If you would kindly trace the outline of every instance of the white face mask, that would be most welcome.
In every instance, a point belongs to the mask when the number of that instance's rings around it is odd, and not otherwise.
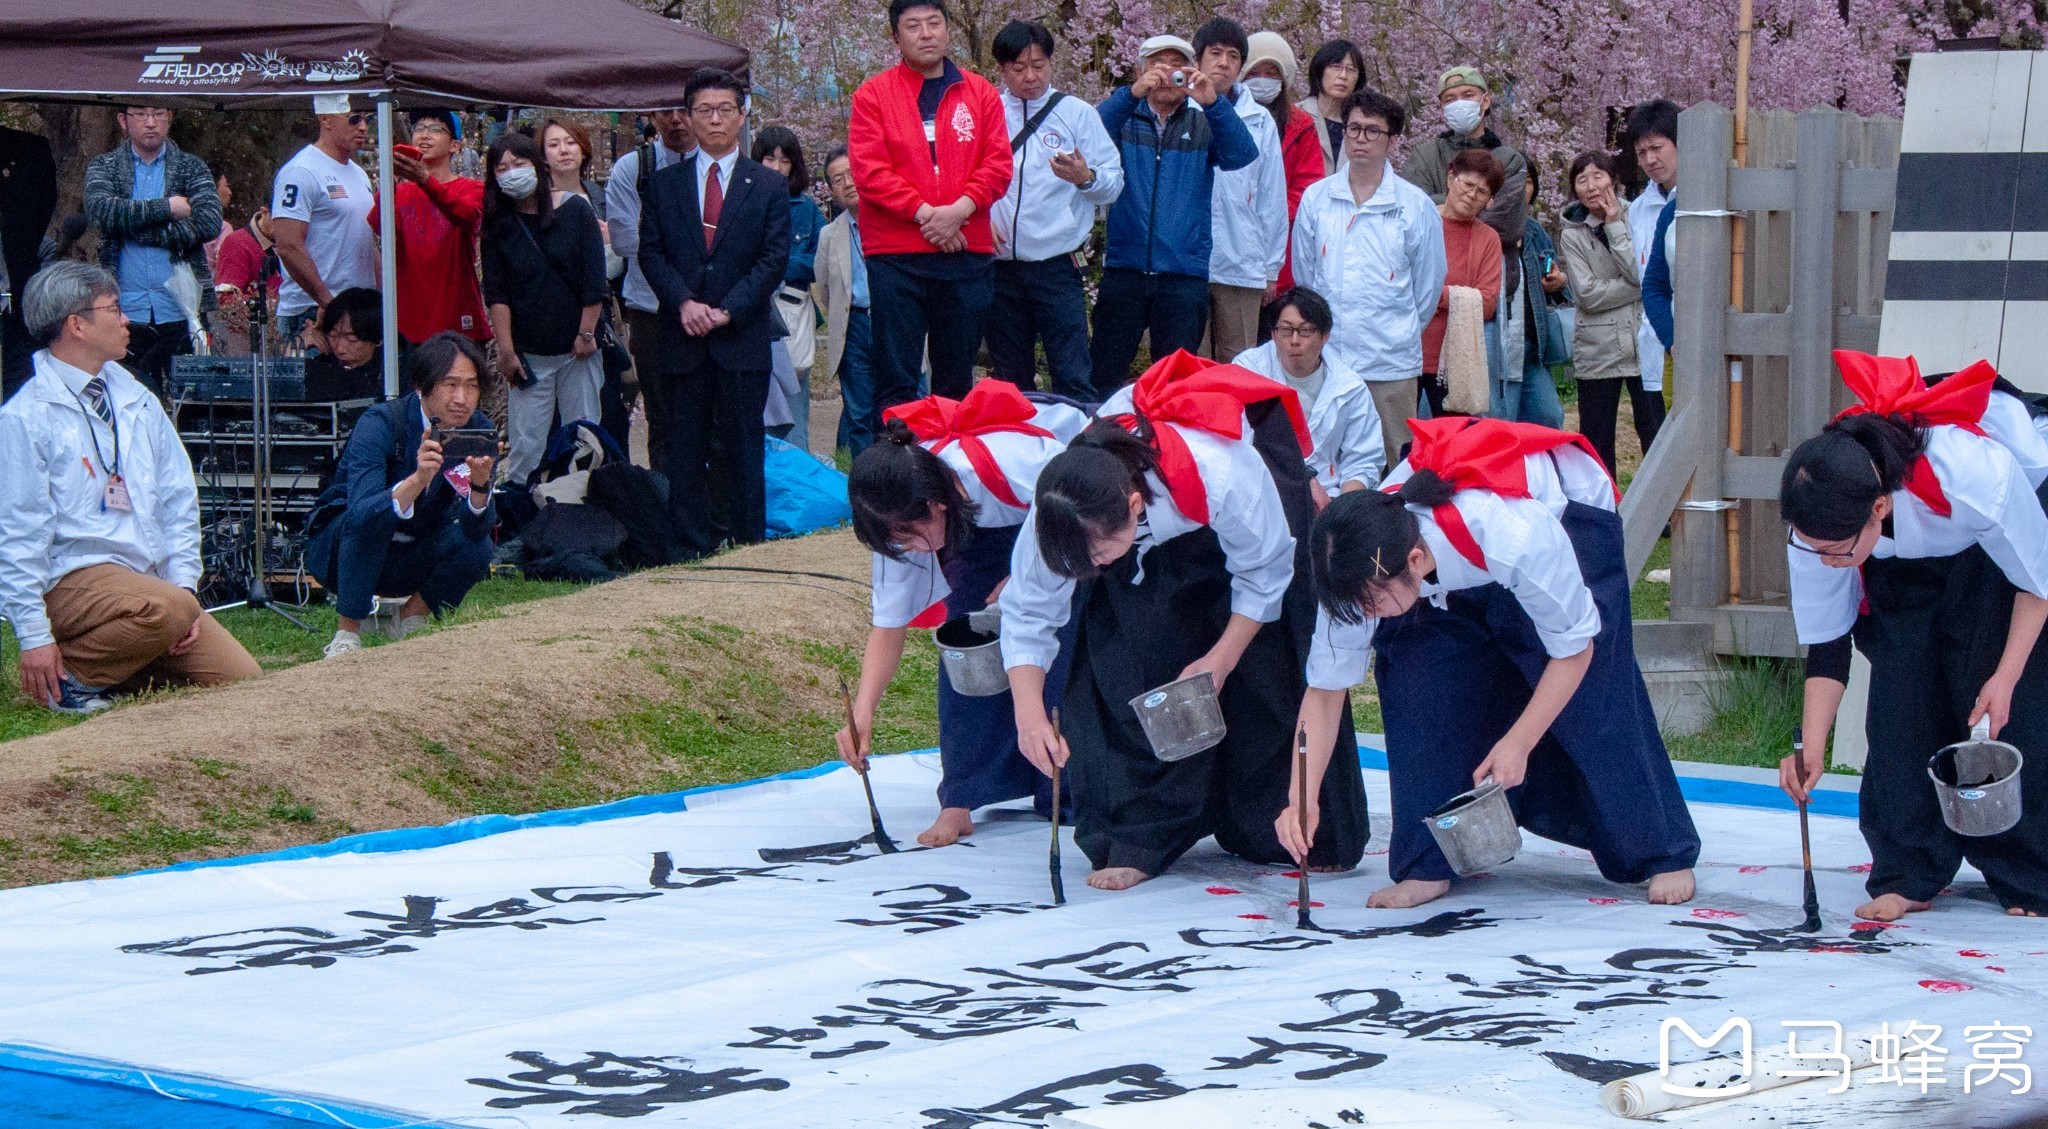
[[[1256,101],[1263,104],[1272,102],[1281,95],[1282,83],[1280,79],[1269,77],[1254,77],[1244,80],[1244,84]]]
[[[515,200],[524,200],[533,196],[538,186],[538,177],[535,169],[522,166],[500,173],[498,177],[499,188],[509,197]]]
[[[1481,102],[1475,99],[1463,99],[1451,103],[1444,107],[1444,120],[1449,129],[1456,133],[1463,134],[1469,133],[1479,125],[1483,115],[1483,107]]]

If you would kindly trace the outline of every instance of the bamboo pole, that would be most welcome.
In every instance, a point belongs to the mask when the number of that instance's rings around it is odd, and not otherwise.
[[[1747,126],[1750,68],[1754,21],[1753,0],[1741,0],[1739,7],[1734,110],[1734,166],[1747,166]],[[1731,240],[1731,304],[1738,313],[1745,309],[1744,291],[1746,267],[1746,218],[1740,215],[1734,216]],[[1730,451],[1741,453],[1743,428],[1742,361],[1729,360],[1729,401],[1727,446]],[[1729,509],[1725,514],[1730,603],[1740,603],[1742,590],[1739,507]]]

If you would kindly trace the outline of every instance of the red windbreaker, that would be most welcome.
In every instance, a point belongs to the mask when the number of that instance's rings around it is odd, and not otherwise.
[[[854,96],[848,132],[848,152],[861,203],[861,245],[867,255],[922,253],[937,249],[923,237],[914,216],[920,205],[946,206],[967,195],[977,207],[962,229],[969,251],[994,254],[988,209],[1007,191],[1014,174],[1006,121],[998,92],[988,81],[969,71],[944,94],[935,118],[936,170],[916,102],[924,77],[901,62],[863,82]]]

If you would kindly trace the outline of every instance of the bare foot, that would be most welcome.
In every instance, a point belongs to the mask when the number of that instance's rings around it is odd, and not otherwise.
[[[1680,905],[1692,900],[1696,891],[1695,878],[1691,868],[1654,875],[1649,879],[1647,900],[1650,904],[1663,905]]]
[[[2008,908],[2006,912],[2009,916],[2024,917],[2039,917],[2043,916],[2041,913],[2016,906]]]
[[[1092,872],[1088,879],[1088,884],[1094,888],[1113,891],[1129,889],[1152,877],[1139,869],[1127,867],[1106,867]]]
[[[970,809],[949,807],[942,809],[934,824],[917,836],[918,842],[924,846],[933,848],[951,845],[960,839],[972,835],[974,830]]]
[[[1931,901],[1913,901],[1893,892],[1877,897],[1857,909],[1854,916],[1862,919],[1876,921],[1894,921],[1909,913],[1925,911],[1931,908]]]
[[[1402,881],[1374,892],[1369,896],[1367,904],[1369,908],[1410,908],[1428,903],[1444,895],[1450,888],[1450,881],[1411,880]]]

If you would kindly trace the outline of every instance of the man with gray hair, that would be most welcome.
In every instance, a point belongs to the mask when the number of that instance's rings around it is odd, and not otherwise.
[[[28,698],[59,712],[84,714],[107,708],[109,692],[139,690],[152,682],[212,686],[258,675],[260,668],[238,642],[201,609],[195,590],[201,576],[196,485],[190,461],[159,401],[117,362],[128,352],[129,334],[119,281],[100,266],[62,260],[38,272],[25,286],[22,316],[38,344],[30,381],[0,411],[0,616],[10,621],[19,644],[22,691]]]

